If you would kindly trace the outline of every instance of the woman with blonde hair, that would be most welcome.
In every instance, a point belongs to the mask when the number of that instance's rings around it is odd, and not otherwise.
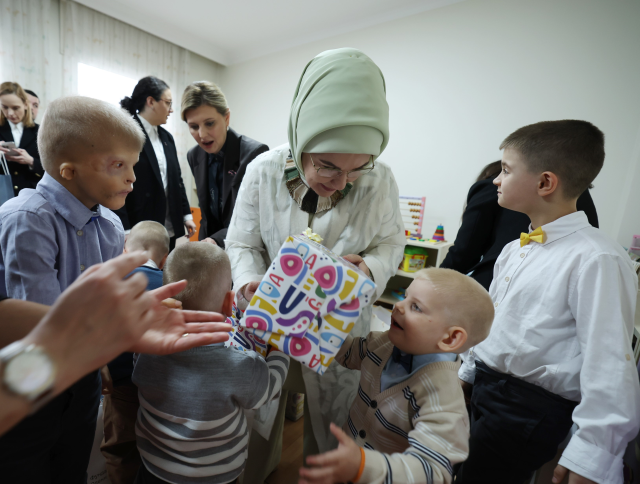
[[[188,152],[187,158],[195,179],[202,218],[200,227],[199,240],[205,239],[224,248],[224,242],[232,216],[238,192],[248,164],[261,153],[268,151],[268,146],[236,132],[229,125],[231,113],[224,95],[216,84],[206,81],[193,82],[186,88],[182,98],[181,115],[198,145]]]
[[[37,136],[39,125],[34,122],[30,105],[27,94],[18,83],[10,82],[5,82],[0,85],[0,150],[6,158],[11,176],[15,195],[24,188],[35,188],[44,173],[40,160],[37,144]]]

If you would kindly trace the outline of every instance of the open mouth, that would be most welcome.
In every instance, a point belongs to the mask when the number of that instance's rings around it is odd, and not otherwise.
[[[391,327],[393,327],[400,330],[404,330],[397,322],[393,317],[392,315],[391,322]]]
[[[210,148],[213,146],[214,142],[215,141],[211,141],[207,142],[202,142],[202,143],[205,147]]]

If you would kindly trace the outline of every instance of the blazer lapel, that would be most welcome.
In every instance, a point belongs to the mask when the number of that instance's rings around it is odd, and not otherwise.
[[[133,115],[134,118],[138,123],[143,130],[145,134],[145,143],[142,151],[146,156],[151,166],[152,170],[156,176],[159,183],[162,185],[162,179],[159,168],[158,161],[150,141],[148,134],[145,129],[137,115]]]
[[[32,128],[23,128],[23,131],[19,147],[20,148],[26,149],[27,147],[33,140],[36,135],[36,130]]]
[[[239,165],[240,139],[237,133],[233,129],[229,128],[227,135],[227,140],[225,144],[224,171],[223,178],[222,201],[223,199],[222,209],[223,213],[231,192],[232,183],[237,171]]]

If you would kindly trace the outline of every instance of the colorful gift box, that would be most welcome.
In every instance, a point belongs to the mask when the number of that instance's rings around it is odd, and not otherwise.
[[[234,328],[229,345],[234,346],[253,347],[256,351],[269,344],[282,351],[319,374],[323,374],[330,364],[365,307],[371,303],[376,286],[360,269],[330,251],[323,246],[304,237],[293,236],[287,239],[264,276],[238,327]]]

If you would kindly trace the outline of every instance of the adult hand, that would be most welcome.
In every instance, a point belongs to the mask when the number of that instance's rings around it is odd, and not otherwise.
[[[34,162],[34,158],[25,150],[20,148],[13,149],[19,154],[14,156],[6,155],[7,160],[31,166]],[[8,150],[3,150],[6,154]]]
[[[330,429],[333,435],[338,439],[339,445],[337,449],[323,454],[307,457],[307,464],[313,467],[308,468],[300,468],[299,472],[300,476],[299,484],[330,484],[346,482],[354,480],[359,471],[362,457],[360,447],[346,434],[337,426],[331,422]]]
[[[184,222],[184,225],[187,231],[187,238],[190,238],[195,234],[196,230],[196,224],[192,221],[194,220],[189,220]]]
[[[157,316],[151,326],[129,350],[135,353],[143,353],[159,355],[164,355],[183,351],[199,346],[223,342],[228,339],[228,332],[232,329],[231,325],[224,323],[226,316],[217,313],[200,311],[183,311],[171,308],[177,304],[182,305],[179,301],[167,298],[180,292],[186,287],[187,281],[180,281],[162,287],[148,293],[155,297],[158,303]]]
[[[216,241],[213,239],[208,237],[204,239],[203,238],[202,242],[206,242],[212,244],[216,246],[218,245]]]
[[[361,256],[354,254],[348,254],[350,255],[341,256],[345,259],[355,265],[361,270],[368,276],[370,277],[371,276],[370,271],[364,260]]]
[[[568,480],[569,484],[595,484],[595,481],[593,481],[572,471],[569,470],[563,466],[557,465],[554,471],[552,481],[554,484],[558,484],[562,482],[568,472],[569,474],[569,478]]]

